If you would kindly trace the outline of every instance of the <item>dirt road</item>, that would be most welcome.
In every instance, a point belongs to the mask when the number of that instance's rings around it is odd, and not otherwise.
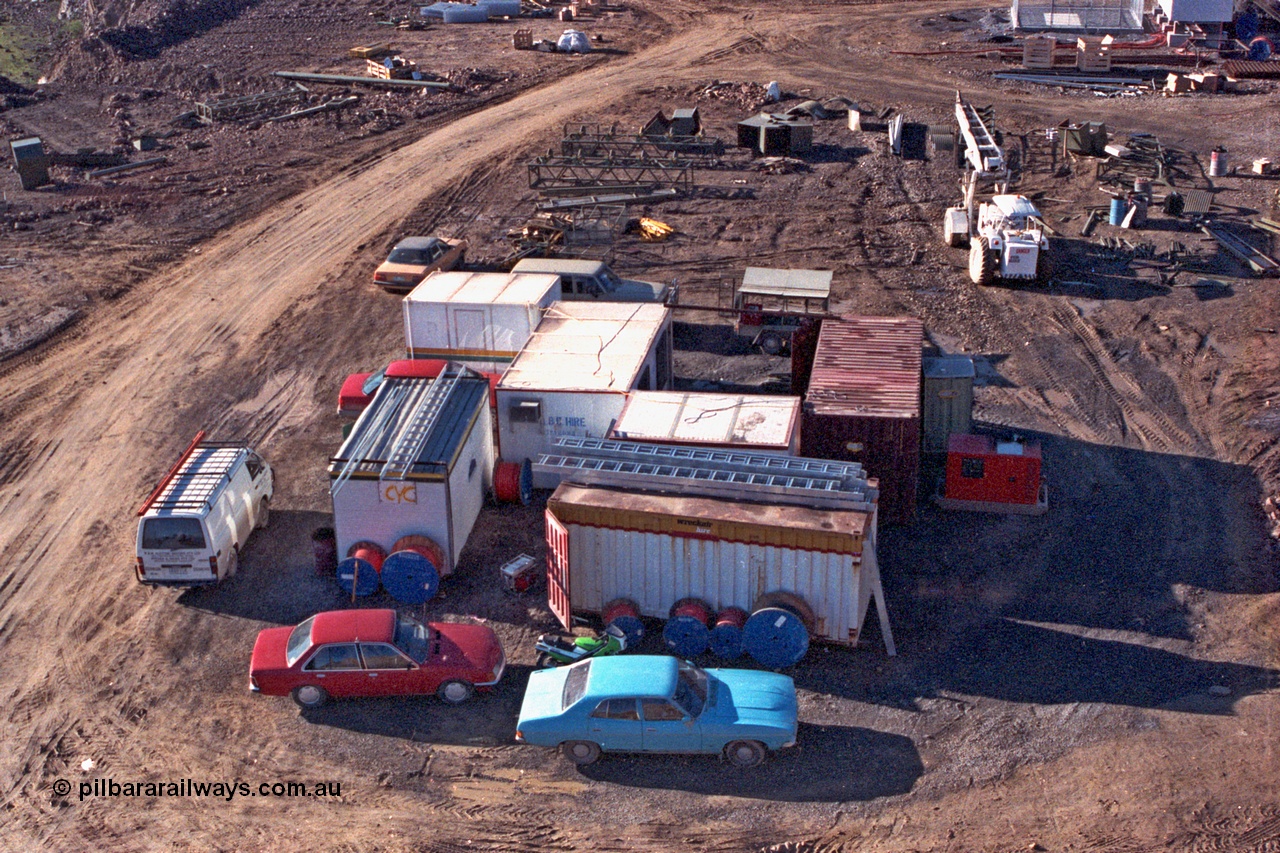
[[[352,850],[903,849],[1264,849],[1280,837],[1275,791],[1275,582],[1257,523],[1257,481],[1239,464],[1271,452],[1271,444],[1224,431],[1258,390],[1241,384],[1254,364],[1275,366],[1275,343],[1243,328],[1205,340],[1233,309],[1162,303],[1155,321],[1148,306],[974,289],[931,256],[924,271],[866,268],[854,274],[862,304],[921,314],[934,332],[966,340],[973,351],[1011,354],[980,414],[1051,434],[1064,504],[1115,519],[1104,526],[1081,510],[1080,529],[954,522],[930,516],[933,535],[886,534],[899,563],[917,570],[888,581],[921,655],[898,663],[854,652],[837,680],[818,663],[800,672],[808,753],[751,781],[692,759],[614,761],[583,774],[511,741],[522,659],[483,713],[394,703],[334,709],[308,717],[246,693],[244,664],[257,627],[296,620],[334,599],[327,582],[308,576],[306,535],[327,509],[322,464],[335,439],[328,412],[342,374],[393,352],[399,304],[370,297],[353,267],[428,198],[442,209],[468,209],[570,121],[618,110],[658,87],[681,91],[714,78],[765,80],[920,110],[920,120],[946,119],[957,82],[947,69],[886,53],[906,3],[763,8],[672,3],[647,8],[670,33],[655,44],[458,120],[403,148],[365,162],[206,243],[183,262],[100,307],[50,345],[1,365],[0,564],[1,846],[13,849],[348,849]],[[253,440],[281,472],[271,538],[252,547],[240,578],[218,590],[184,594],[140,589],[131,575],[132,509],[198,428]],[[79,798],[79,783],[92,778],[342,782],[342,799]],[[951,192],[928,175],[903,172],[877,202],[895,221],[857,221],[861,252],[878,257],[877,234],[936,243],[931,210]],[[1030,126],[1056,124],[1069,108],[966,78],[964,89]],[[1217,142],[1194,113],[1157,102],[1148,116],[1171,141]],[[528,647],[530,612],[507,604],[503,639]],[[1089,118],[1133,123],[1130,105],[1088,102]],[[911,4],[913,19],[963,7],[956,3]],[[969,559],[998,567],[979,578],[953,567]],[[769,217],[787,218],[787,197],[765,198]],[[537,542],[535,506],[515,534]],[[483,580],[453,591],[460,613]],[[1270,302],[1256,294],[1244,310],[1265,318]],[[55,779],[73,782],[71,798],[51,796]],[[1119,574],[1092,553],[1129,561]]]

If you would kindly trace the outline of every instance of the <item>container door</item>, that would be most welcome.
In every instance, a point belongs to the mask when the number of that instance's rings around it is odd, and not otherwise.
[[[483,311],[472,309],[454,309],[453,314],[455,339],[454,340],[454,349],[464,350],[487,351],[493,349],[489,341],[488,328]]]
[[[569,561],[569,538],[567,529],[547,510],[545,514],[546,521],[547,557],[547,572],[548,606],[566,629],[572,629],[571,616]]]

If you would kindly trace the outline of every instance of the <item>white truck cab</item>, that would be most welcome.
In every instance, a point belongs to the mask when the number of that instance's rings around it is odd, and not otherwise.
[[[191,586],[212,584],[236,573],[240,554],[254,529],[267,526],[273,489],[273,471],[257,453],[240,443],[206,442],[201,431],[138,511],[135,573],[138,581],[148,585]]]
[[[527,258],[517,262],[512,269],[513,273],[555,274],[560,277],[561,290],[559,298],[563,300],[593,300],[615,302],[664,302],[669,289],[666,285],[643,281],[622,279],[601,261],[557,258]]]

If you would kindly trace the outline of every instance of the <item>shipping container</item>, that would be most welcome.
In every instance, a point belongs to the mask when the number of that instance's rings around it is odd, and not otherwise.
[[[923,362],[922,407],[922,449],[924,453],[939,454],[946,452],[950,435],[970,432],[975,370],[972,358],[964,354],[926,357]]]
[[[630,394],[609,435],[611,439],[657,443],[781,452],[797,455],[799,448],[800,398],[786,396],[740,395],[670,391],[637,391]]]
[[[488,379],[452,364],[437,378],[387,378],[328,466],[339,558],[345,557],[356,542],[372,542],[390,554],[396,542],[407,536],[424,536],[439,545],[446,565],[436,567],[442,577],[452,571],[493,483],[494,451]]]
[[[920,450],[920,412],[923,324],[917,318],[849,316],[822,321],[806,394],[801,432],[801,452],[804,456],[862,462],[869,475],[880,480],[880,512],[882,519],[908,523],[915,513]]]
[[[450,271],[432,273],[403,299],[403,314],[407,352],[410,358],[432,358],[456,361],[483,372],[502,372],[524,346],[546,310],[559,296],[559,278],[551,274],[478,273]]]
[[[876,512],[873,504],[868,510],[826,509],[587,486],[565,482],[559,486],[548,502],[546,513],[548,552],[548,601],[565,628],[571,626],[573,614],[599,615],[607,603],[623,597],[632,600],[644,616],[666,619],[673,604],[686,597],[698,598],[717,611],[733,606],[750,611],[761,596],[778,591],[801,597],[813,612],[812,638],[849,645],[858,643],[870,602],[874,599],[888,654],[895,654],[876,556]]]
[[[659,304],[559,302],[548,312],[505,373],[497,388],[499,434],[504,458],[515,461],[536,460],[559,437],[604,438],[624,406],[628,392],[670,388],[672,380],[672,338],[670,310]],[[559,479],[552,475],[534,473],[535,488],[554,488]]]

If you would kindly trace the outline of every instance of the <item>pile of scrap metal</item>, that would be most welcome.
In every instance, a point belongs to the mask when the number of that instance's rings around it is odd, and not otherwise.
[[[568,211],[539,211],[528,218],[523,225],[508,231],[507,238],[512,248],[502,263],[509,264],[525,257],[544,257],[571,251],[581,251],[583,247],[606,245],[611,243],[625,215],[625,205],[597,205]]]

